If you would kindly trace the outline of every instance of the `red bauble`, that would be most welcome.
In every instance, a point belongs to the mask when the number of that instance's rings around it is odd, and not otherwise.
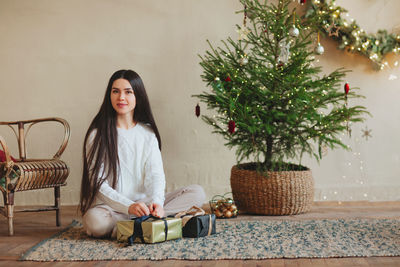
[[[235,132],[235,122],[232,120],[230,120],[228,124],[228,130],[231,134]]]
[[[344,87],[344,91],[346,95],[347,95],[350,89],[349,84],[347,83],[345,83]]]
[[[231,79],[228,75],[225,80],[226,82],[230,82],[231,80]]]
[[[198,103],[195,108],[195,114],[198,118],[200,115],[200,107]]]
[[[306,0],[300,0],[300,4],[305,4],[306,2]]]

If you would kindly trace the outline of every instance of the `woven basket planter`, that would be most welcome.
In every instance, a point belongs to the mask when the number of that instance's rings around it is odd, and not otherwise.
[[[314,184],[312,174],[309,169],[302,171],[290,171],[268,172],[268,177],[262,175],[252,170],[247,170],[233,165],[231,172],[231,185],[233,197],[238,206],[239,211],[253,214],[272,215],[289,215],[298,214],[310,211],[313,202],[314,194]],[[238,166],[243,166],[246,164],[242,164]]]

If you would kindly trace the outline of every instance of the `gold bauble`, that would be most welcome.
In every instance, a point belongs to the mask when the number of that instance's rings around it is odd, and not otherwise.
[[[224,217],[228,218],[232,217],[232,212],[230,210],[226,210],[224,213]]]
[[[217,210],[214,211],[215,216],[219,218],[223,216],[223,213],[221,211]]]

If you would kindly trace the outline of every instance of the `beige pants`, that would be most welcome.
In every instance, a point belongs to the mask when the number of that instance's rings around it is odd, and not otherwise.
[[[98,205],[88,210],[83,217],[83,226],[89,236],[98,237],[108,237],[111,235],[112,239],[116,237],[116,225],[117,221],[130,219],[130,216],[122,213],[117,212],[107,205]],[[198,185],[190,185],[166,194],[164,204],[165,216],[172,215],[188,209],[194,205],[201,207],[205,200],[205,194],[203,188]],[[138,202],[147,202],[146,199],[137,201]]]

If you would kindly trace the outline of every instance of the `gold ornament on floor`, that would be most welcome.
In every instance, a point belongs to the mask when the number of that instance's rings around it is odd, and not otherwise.
[[[210,204],[211,212],[218,218],[232,218],[237,217],[238,211],[236,204],[232,197],[228,197],[226,196],[231,194],[230,192],[223,195],[215,195],[209,203]]]

